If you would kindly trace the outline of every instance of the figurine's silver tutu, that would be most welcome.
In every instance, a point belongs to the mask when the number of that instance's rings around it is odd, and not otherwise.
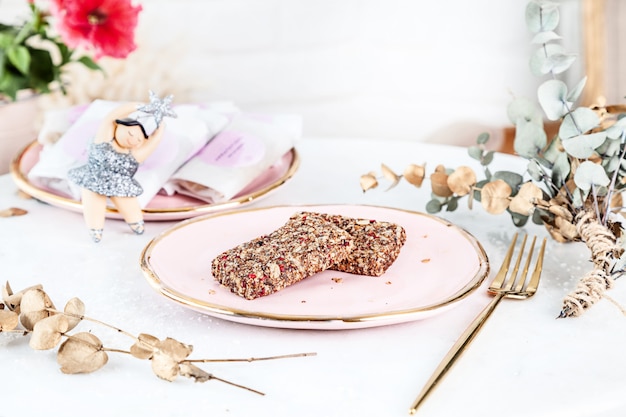
[[[68,173],[69,179],[81,187],[89,190],[95,193],[109,197],[135,197],[143,194],[143,189],[139,183],[133,177],[138,168],[139,164],[133,156],[129,153],[121,153],[116,151],[108,141],[102,143],[91,143],[89,146],[88,161],[85,165],[72,169]]]

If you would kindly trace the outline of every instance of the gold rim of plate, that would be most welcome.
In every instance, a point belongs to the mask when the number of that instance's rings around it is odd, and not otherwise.
[[[182,216],[192,217],[235,208],[250,203],[274,190],[282,185],[294,175],[300,166],[300,155],[293,147],[290,151],[292,158],[290,166],[282,176],[270,184],[252,192],[222,203],[210,204],[201,204],[193,206],[158,208],[144,208],[143,212],[148,215],[180,214]],[[19,189],[36,199],[65,209],[82,212],[82,202],[39,188],[29,180],[26,173],[21,170],[22,161],[26,154],[33,148],[40,144],[35,140],[21,150],[13,159],[10,165],[10,174]],[[107,206],[107,214],[120,215],[115,207]]]
[[[208,219],[239,214],[243,212],[264,211],[278,208],[293,207],[319,207],[321,204],[297,205],[293,204],[242,209],[235,212],[224,212],[214,213],[186,220],[173,226],[151,240],[143,249],[140,256],[140,266],[145,277],[151,286],[159,293],[169,299],[194,310],[222,319],[267,327],[299,329],[337,329],[331,325],[337,323],[346,324],[341,329],[372,327],[413,321],[422,313],[447,307],[465,298],[480,287],[489,274],[490,266],[486,251],[477,239],[465,229],[437,216],[411,210],[373,205],[361,205],[367,207],[393,210],[430,218],[456,230],[468,241],[475,252],[479,263],[477,272],[463,287],[443,300],[431,304],[413,308],[377,313],[360,314],[348,316],[295,315],[270,313],[239,309],[198,299],[174,289],[165,284],[154,270],[150,262],[153,249],[164,239],[178,230]],[[349,204],[323,204],[323,206],[346,206]]]

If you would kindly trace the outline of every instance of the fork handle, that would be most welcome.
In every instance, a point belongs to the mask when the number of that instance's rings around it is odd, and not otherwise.
[[[504,293],[497,293],[489,304],[480,312],[448,352],[425,385],[420,393],[414,401],[408,412],[414,415],[418,408],[426,398],[434,389],[447,373],[464,351],[478,333],[491,314],[504,296]]]

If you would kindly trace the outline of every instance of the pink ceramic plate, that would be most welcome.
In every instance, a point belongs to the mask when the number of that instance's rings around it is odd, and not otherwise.
[[[141,268],[152,287],[167,298],[197,311],[227,320],[261,326],[306,329],[348,329],[378,326],[423,319],[447,309],[479,287],[489,272],[488,259],[482,247],[474,237],[462,229],[442,219],[422,213],[374,206],[329,205],[325,206],[282,206],[213,214],[184,221],[162,233],[147,245],[141,256]],[[407,241],[395,263],[380,277],[370,277],[332,271],[326,271],[310,277],[277,293],[254,300],[247,300],[233,294],[215,281],[210,272],[211,260],[223,251],[260,235],[269,233],[283,224],[291,214],[300,210],[323,212],[398,223],[406,229]]]
[[[250,184],[231,200],[221,203],[211,204],[189,197],[177,194],[173,196],[156,195],[144,210],[144,219],[148,221],[161,221],[186,219],[209,213],[231,209],[253,202],[266,195],[280,186],[293,176],[299,167],[300,159],[298,154],[294,148],[283,156],[280,160]],[[18,188],[37,199],[55,206],[82,213],[82,206],[80,202],[68,196],[32,181],[28,177],[28,173],[37,162],[42,146],[36,141],[28,146],[13,159],[11,166],[11,174]],[[107,207],[107,218],[122,218],[114,207]]]

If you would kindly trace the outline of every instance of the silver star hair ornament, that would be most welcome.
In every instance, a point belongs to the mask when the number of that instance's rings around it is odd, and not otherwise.
[[[157,128],[161,122],[164,117],[169,117],[176,118],[177,114],[172,110],[170,106],[173,96],[174,95],[168,95],[162,99],[150,89],[149,94],[150,103],[144,105],[138,106],[137,110],[153,115]]]

